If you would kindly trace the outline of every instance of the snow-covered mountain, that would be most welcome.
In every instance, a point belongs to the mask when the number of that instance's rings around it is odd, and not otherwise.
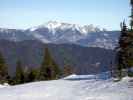
[[[54,36],[56,32],[56,31],[60,30],[64,30],[62,31],[67,30],[69,30],[67,29],[74,31],[75,31],[75,30],[80,32],[82,35],[86,35],[91,32],[97,32],[102,31],[106,29],[102,29],[102,30],[100,28],[96,27],[95,28],[92,24],[88,25],[81,26],[77,24],[72,24],[61,22],[54,21],[50,21],[42,25],[35,27],[29,29],[32,31],[34,31],[40,28],[48,28],[49,32],[53,33]]]
[[[76,24],[72,24],[60,22],[54,21],[50,21],[42,25],[35,27],[29,29],[30,31],[34,33],[35,34],[32,34],[34,37],[38,39],[38,34],[39,36],[43,42],[49,42],[47,41],[54,43],[70,43],[68,42],[72,43],[70,42],[74,43],[79,40],[87,36],[89,33],[94,32],[98,32],[102,31],[98,28],[93,26],[94,25],[89,25],[81,26]],[[42,38],[43,36],[43,40]]]
[[[118,46],[118,40],[120,32],[118,31],[106,31],[104,32],[97,32],[88,34],[85,38],[79,40],[75,43],[82,45],[92,47],[98,47],[102,48],[111,49],[116,48],[114,47]]]
[[[61,44],[65,43],[74,44],[78,44],[84,46],[95,47],[99,47],[108,49],[112,49],[116,46],[118,41],[119,33],[118,31],[108,31],[105,29],[101,29],[97,27],[94,27],[92,24],[88,25],[81,26],[76,24],[72,24],[60,22],[54,21],[50,21],[46,23],[45,24],[34,27],[24,30],[10,29],[6,29],[0,28],[0,39],[5,39],[15,41],[32,40],[38,40],[44,43],[50,43]]]
[[[30,35],[29,31],[25,30],[20,29],[22,30],[18,29],[10,29],[4,28],[0,28],[0,40],[3,39],[4,39],[12,41],[17,41],[30,40],[34,39],[35,38],[31,35]]]
[[[58,80],[48,81],[35,82],[22,85],[0,87],[0,100],[133,100],[133,83],[132,81],[133,79],[128,77],[123,78],[121,81],[117,82],[113,82],[113,80],[111,79],[103,80],[96,77],[98,76],[86,75],[88,76],[84,75],[80,76],[81,75],[73,75],[68,77],[67,76],[67,80],[62,79]],[[77,78],[76,79],[75,81],[69,80],[69,78],[73,79]]]

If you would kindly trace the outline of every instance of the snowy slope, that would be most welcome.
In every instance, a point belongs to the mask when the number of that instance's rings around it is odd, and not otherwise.
[[[89,78],[94,76],[92,75],[90,76],[82,76],[82,78],[86,77],[86,78],[88,77],[88,79],[82,80],[68,80],[70,78],[81,78],[81,76],[73,75],[68,77],[67,76],[67,80],[64,79],[58,80],[48,81],[36,82],[22,85],[14,86],[10,86],[2,88],[0,88],[0,100],[133,100],[133,87],[130,86],[131,82],[128,82],[132,79],[127,77],[125,78],[120,82],[114,82],[110,79],[106,80],[97,79],[93,78],[91,79]]]

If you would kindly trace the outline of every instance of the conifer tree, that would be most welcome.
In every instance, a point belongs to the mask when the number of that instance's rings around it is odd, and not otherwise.
[[[127,29],[127,27],[125,23],[125,20],[121,25],[121,35],[119,41],[119,46],[117,54],[118,66],[119,76],[121,79],[122,75],[122,70],[125,69],[126,69],[125,72],[126,70],[129,75],[130,68],[133,67],[133,0],[131,0],[131,5],[132,7],[131,12],[131,16],[130,16],[131,18],[130,23],[131,29]]]
[[[17,61],[16,66],[16,70],[15,83],[17,84],[21,84],[25,82],[24,72],[21,61]]]
[[[74,73],[74,69],[69,65],[65,65],[63,69],[63,76],[65,77]]]
[[[124,20],[121,24],[121,33],[119,41],[119,47],[117,49],[118,53],[117,51],[117,59],[118,63],[117,67],[118,73],[117,71],[119,78],[122,78],[122,70],[126,68],[127,68],[126,59],[127,58],[126,53],[126,49],[128,45],[127,42],[127,28]]]
[[[5,60],[1,52],[0,53],[0,83],[2,83],[7,82],[8,74],[8,70],[7,66],[5,62]]]
[[[53,59],[50,53],[48,48],[45,48],[45,51],[42,63],[41,65],[39,75],[40,73],[39,78],[40,76],[40,80],[49,80],[58,78],[60,75],[60,69],[59,68]]]
[[[131,8],[131,14],[130,18],[131,18],[130,22],[131,30],[133,30],[133,0],[130,0]]]
[[[26,82],[32,82],[38,80],[37,78],[38,74],[38,69],[35,69],[31,68],[25,73],[27,73],[26,76],[27,74],[26,78]]]

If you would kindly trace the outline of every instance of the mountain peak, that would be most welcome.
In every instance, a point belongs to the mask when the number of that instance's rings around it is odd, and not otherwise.
[[[44,25],[47,26],[49,28],[56,28],[60,26],[61,26],[62,23],[61,22],[53,21],[49,21]]]
[[[43,25],[48,28],[50,32],[52,32],[54,34],[56,30],[54,29],[61,27],[62,23],[55,21],[49,21],[45,24]]]
[[[54,34],[56,33],[56,30],[65,30],[69,29],[73,31],[79,31],[81,34],[86,35],[91,32],[99,32],[104,30],[98,27],[96,27],[92,24],[88,25],[81,25],[68,23],[59,21],[48,21],[47,23],[37,26],[39,27],[34,27],[29,30],[33,31],[39,28],[48,28],[48,30]]]
[[[50,32],[55,33],[57,29],[63,30],[70,29],[73,31],[75,31],[75,30],[80,32],[81,34],[86,35],[90,32],[97,32],[102,31],[102,29],[98,27],[96,27],[92,24],[88,25],[82,25],[84,26],[81,25],[68,23],[57,21],[48,21],[48,22],[42,25],[40,25],[40,27],[44,27],[48,28]]]

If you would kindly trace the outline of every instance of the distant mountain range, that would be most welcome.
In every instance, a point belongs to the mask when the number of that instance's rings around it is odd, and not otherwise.
[[[47,23],[39,26],[23,30],[17,29],[12,29],[0,28],[0,50],[3,54],[6,60],[9,67],[10,74],[13,74],[15,70],[17,60],[21,60],[25,68],[26,67],[39,67],[41,63],[43,54],[44,52],[44,48],[47,47],[49,48],[54,58],[60,67],[63,68],[64,65],[68,64],[72,66],[76,69],[76,73],[81,74],[97,73],[105,71],[107,71],[111,65],[111,64],[114,59],[115,53],[113,50],[117,45],[118,44],[118,40],[120,33],[119,31],[108,31],[105,29],[101,29],[92,25],[87,25],[81,26],[74,24],[64,23],[53,21],[51,21]]]
[[[15,29],[10,29],[0,28],[0,39],[4,39],[17,42],[19,41],[30,40],[37,40],[43,43],[61,44],[77,44],[82,46],[91,47],[97,47],[109,49],[113,49],[117,46],[118,40],[120,33],[119,31],[108,31],[105,29],[101,29],[92,25],[87,25],[81,26],[76,24],[72,24],[60,22],[54,21],[49,21],[48,23],[35,27],[34,27],[27,29],[23,30]]]

